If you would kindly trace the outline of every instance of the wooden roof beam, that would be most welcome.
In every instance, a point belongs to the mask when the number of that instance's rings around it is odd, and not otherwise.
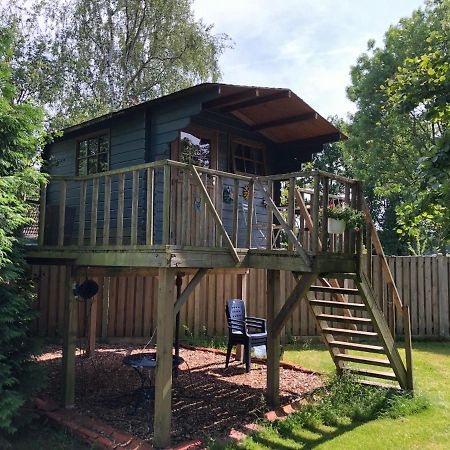
[[[217,109],[237,103],[241,102],[245,100],[252,99],[259,96],[259,89],[255,88],[251,88],[237,93],[224,96],[205,102],[202,104],[203,109],[207,109],[212,110]]]
[[[261,96],[230,105],[218,109],[223,113],[231,112],[254,106],[258,105],[291,97],[291,91],[287,89],[284,89],[269,95]]]
[[[285,125],[294,123],[298,123],[310,120],[317,120],[318,116],[317,112],[312,112],[303,114],[270,121],[264,123],[258,124],[252,127],[253,130],[258,131]]]

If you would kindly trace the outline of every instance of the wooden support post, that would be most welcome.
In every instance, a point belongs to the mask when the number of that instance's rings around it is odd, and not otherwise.
[[[172,380],[172,350],[174,323],[174,304],[173,304],[176,269],[162,268],[159,271],[159,280],[157,310],[157,347],[156,356],[157,360],[155,378],[154,426],[153,446],[157,448],[165,448],[170,446],[171,412]]]
[[[412,357],[412,350],[411,329],[411,325],[409,309],[409,305],[403,305],[403,315],[404,335],[405,345],[406,367],[406,373],[407,379],[406,381],[407,389],[413,392],[414,390],[413,374]]]
[[[64,316],[64,329],[62,359],[62,378],[63,382],[62,403],[65,408],[73,408],[75,400],[75,359],[76,341],[77,319],[77,302],[73,294],[74,272],[72,265],[66,265]]]
[[[102,323],[101,337],[106,340],[108,333],[109,308],[110,291],[111,277],[105,277],[103,278],[102,301],[102,320],[101,325]]]
[[[268,332],[267,345],[267,402],[272,406],[279,406],[280,402],[279,395],[279,373],[280,353],[280,332],[274,332],[274,319],[281,307],[280,290],[280,271],[271,269],[267,271],[267,283],[266,287],[267,297],[267,330]]]
[[[86,350],[86,356],[89,357],[95,351],[96,339],[97,308],[98,302],[97,298],[95,297],[87,301],[87,307],[89,308],[87,320],[87,328],[86,343],[87,341]]]

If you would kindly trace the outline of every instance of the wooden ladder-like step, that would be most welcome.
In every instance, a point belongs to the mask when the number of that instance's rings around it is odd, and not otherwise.
[[[356,303],[344,302],[335,301],[321,300],[316,299],[312,300],[309,300],[310,304],[314,306],[330,307],[335,308],[349,309],[362,310],[366,310],[366,306],[364,304],[360,303]]]
[[[326,327],[322,328],[323,333],[333,334],[337,334],[355,337],[359,336],[360,337],[376,337],[378,336],[376,332],[365,331],[359,330],[344,329],[332,327]]]
[[[309,290],[313,292],[318,292],[334,294],[339,294],[358,295],[359,293],[358,289],[350,288],[336,287],[330,286],[326,286],[312,285]]]
[[[344,348],[349,350],[353,350],[371,353],[375,353],[384,354],[385,352],[384,348],[381,346],[365,344],[333,340],[329,342],[330,346],[338,348]]]
[[[385,379],[394,381],[398,381],[396,375],[392,372],[383,372],[369,369],[355,368],[348,368],[349,371],[354,374],[359,375],[377,378]]]
[[[340,353],[340,354],[335,355],[335,358],[342,361],[352,362],[361,364],[374,365],[384,367],[390,367],[391,365],[390,361],[387,359],[372,358],[363,356],[352,355]]]
[[[374,381],[372,380],[361,379],[356,381],[360,384],[377,387],[381,388],[390,389],[401,390],[400,386],[392,384]]]
[[[333,322],[339,322],[357,324],[364,325],[368,325],[372,323],[371,319],[369,318],[353,317],[343,316],[328,314],[317,314],[316,316],[318,320],[321,320]]]

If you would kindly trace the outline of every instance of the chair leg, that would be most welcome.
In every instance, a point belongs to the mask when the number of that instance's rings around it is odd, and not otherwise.
[[[244,347],[244,351],[246,367],[246,372],[249,373],[250,371],[251,358],[250,360],[251,351],[250,345],[248,342]]]
[[[232,340],[228,340],[227,351],[226,357],[226,361],[225,368],[227,368],[228,367],[230,358],[231,352],[233,345],[231,341]]]

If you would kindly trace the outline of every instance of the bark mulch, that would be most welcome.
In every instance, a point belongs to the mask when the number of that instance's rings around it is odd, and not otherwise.
[[[252,370],[245,374],[245,365],[233,360],[228,369],[224,368],[225,359],[224,355],[199,350],[181,349],[180,354],[185,362],[180,366],[178,376],[173,382],[172,419],[172,443],[178,443],[197,438],[206,439],[224,439],[232,428],[239,430],[246,424],[263,418],[265,412],[269,410],[265,403],[264,394],[266,383],[266,364],[252,363]],[[137,349],[131,346],[99,345],[92,357],[85,358],[77,352],[76,365],[76,407],[80,413],[103,421],[116,428],[127,432],[151,443],[153,430],[153,400],[145,400],[134,414],[133,391],[140,386],[140,379],[133,369],[122,364],[122,359],[127,355],[150,351]],[[282,405],[298,401],[322,385],[322,380],[318,374],[280,367],[280,395]],[[48,386],[40,396],[58,399],[61,391],[61,347],[48,347],[38,361],[47,369],[49,379]]]

